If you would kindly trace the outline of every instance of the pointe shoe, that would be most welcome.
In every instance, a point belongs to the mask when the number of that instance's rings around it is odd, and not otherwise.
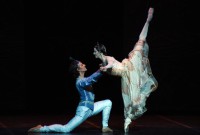
[[[125,120],[124,127],[124,131],[125,133],[129,132],[129,126],[131,122],[131,119],[130,118],[126,118]]]
[[[150,22],[152,20],[154,11],[154,8],[149,8],[148,13],[147,22]]]
[[[113,130],[108,127],[103,127],[102,130],[103,133],[109,132],[113,132]]]
[[[40,130],[39,129],[43,126],[40,125],[38,125],[28,130],[28,132],[40,132]]]

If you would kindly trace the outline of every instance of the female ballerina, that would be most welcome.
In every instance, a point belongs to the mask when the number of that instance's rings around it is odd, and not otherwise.
[[[154,9],[153,8],[149,8],[148,15],[147,19],[141,33],[140,34],[139,39],[136,43],[132,51],[128,54],[128,58],[126,58],[121,62],[117,61],[114,57],[108,56],[106,53],[106,47],[102,44],[97,43],[97,45],[95,45],[93,54],[102,61],[102,65],[100,68],[100,70],[108,73],[112,75],[119,76],[121,77],[121,85],[122,95],[124,106],[124,115],[125,119],[124,126],[124,131],[127,132],[129,131],[129,124],[140,116],[147,110],[145,106],[147,97],[149,96],[151,92],[157,89],[158,85],[157,81],[153,75],[151,69],[148,57],[149,47],[146,41],[147,34],[150,21],[152,20],[153,16]]]

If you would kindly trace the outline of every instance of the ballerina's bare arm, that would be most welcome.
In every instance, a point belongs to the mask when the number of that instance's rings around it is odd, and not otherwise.
[[[112,68],[115,61],[115,59],[114,58],[110,56],[106,56],[106,60],[108,64],[106,66],[100,67],[100,70],[103,71],[107,71],[108,68]]]

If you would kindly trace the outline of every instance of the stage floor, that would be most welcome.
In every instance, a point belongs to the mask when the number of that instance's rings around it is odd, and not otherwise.
[[[28,129],[39,124],[45,125],[56,124],[64,124],[71,119],[73,115],[4,115],[0,116],[0,135],[111,135],[109,134],[118,135],[200,135],[200,116],[190,115],[144,115],[135,121],[130,125],[129,133],[124,134],[123,127],[124,120],[123,115],[115,114],[111,114],[109,122],[109,126],[115,131],[112,133],[101,133],[101,113],[96,116],[91,117],[70,133],[27,133]]]

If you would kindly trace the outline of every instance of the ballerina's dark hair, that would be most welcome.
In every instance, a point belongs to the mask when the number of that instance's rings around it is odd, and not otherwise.
[[[98,41],[97,43],[94,47],[96,50],[104,54],[105,55],[107,55],[106,48],[102,43],[101,45]]]

